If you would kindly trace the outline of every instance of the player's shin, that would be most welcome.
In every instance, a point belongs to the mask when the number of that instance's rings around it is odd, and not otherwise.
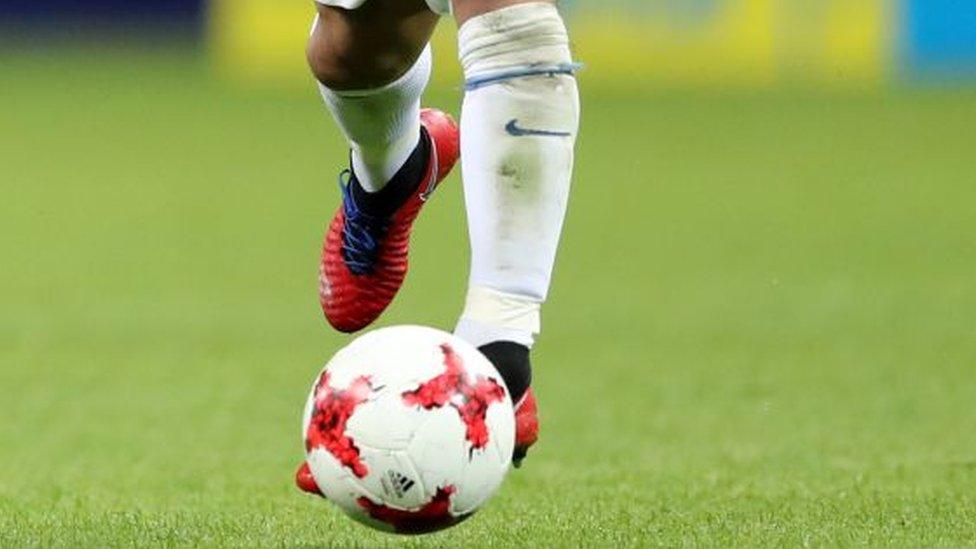
[[[567,31],[555,6],[547,3],[531,3],[512,6],[468,19],[459,31],[459,48],[466,79],[461,131],[464,187],[472,252],[469,296],[456,332],[477,346],[505,340],[530,348],[540,328],[540,307],[547,297],[569,193],[579,115],[579,101]]]

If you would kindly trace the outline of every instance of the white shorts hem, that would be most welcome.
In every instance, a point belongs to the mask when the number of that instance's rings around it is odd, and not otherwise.
[[[321,4],[350,10],[354,10],[359,8],[368,0],[316,0],[316,2]],[[426,0],[427,3],[431,10],[440,15],[449,15],[451,12],[451,0]]]

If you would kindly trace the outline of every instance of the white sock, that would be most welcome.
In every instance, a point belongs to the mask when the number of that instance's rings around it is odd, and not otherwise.
[[[455,333],[477,346],[502,339],[531,346],[540,328],[540,307],[547,297],[569,193],[579,115],[579,100],[566,29],[556,7],[547,3],[529,3],[505,8],[468,20],[459,31],[460,53],[467,83],[461,122],[462,167],[472,253],[468,300]]]
[[[430,78],[432,67],[432,56],[429,44],[412,68],[396,81],[377,89],[350,91],[340,91],[332,90],[319,83],[319,87],[326,104],[343,132],[349,141],[352,152],[352,167],[357,179],[367,192],[377,192],[386,185],[405,163],[418,144],[420,136],[420,98]]]

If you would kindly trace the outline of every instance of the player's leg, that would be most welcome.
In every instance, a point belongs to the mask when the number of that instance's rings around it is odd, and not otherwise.
[[[470,281],[466,307],[455,332],[481,348],[504,376],[517,406],[518,434],[516,463],[535,440],[538,432],[528,353],[540,328],[540,309],[547,296],[568,199],[579,118],[579,100],[566,28],[554,4],[548,1],[500,0],[453,0],[454,12],[460,25],[459,46],[466,82],[461,134],[464,184],[472,252]]]
[[[421,0],[320,0],[318,16],[308,44],[308,60],[327,106],[351,145],[351,170],[342,175],[343,204],[330,225],[320,266],[320,302],[331,325],[345,332],[357,331],[375,320],[393,298],[406,274],[407,246],[413,221],[435,185],[447,175],[457,158],[457,128],[447,115],[434,111],[421,111],[420,99],[431,73],[431,56],[428,41],[439,17]]]
[[[343,308],[355,309],[364,300],[376,306],[370,288],[379,286],[376,272],[385,272],[377,250],[367,245],[384,243],[391,226],[403,225],[404,219],[389,219],[419,192],[425,192],[449,171],[457,157],[457,132],[452,121],[433,111],[421,111],[420,99],[432,71],[429,40],[439,18],[422,0],[319,0],[318,11],[307,48],[307,59],[326,105],[351,145],[349,178],[342,181],[344,203],[330,225],[320,266],[320,302],[330,322],[349,332],[365,322],[363,316],[348,317]],[[305,461],[296,472],[296,484],[307,493],[321,493]],[[357,284],[354,269],[363,271],[361,284]],[[386,289],[391,281],[381,281]]]

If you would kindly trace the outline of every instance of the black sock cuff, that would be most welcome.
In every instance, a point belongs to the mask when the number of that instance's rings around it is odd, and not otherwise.
[[[514,405],[519,402],[531,385],[532,378],[529,354],[529,348],[523,345],[508,341],[498,341],[483,346],[478,349],[484,354],[500,373],[509,391]]]
[[[426,173],[431,156],[432,143],[426,129],[421,126],[421,134],[417,145],[405,163],[387,184],[380,191],[373,193],[365,191],[353,172],[350,184],[353,196],[357,206],[368,214],[378,217],[388,217],[401,207],[418,188]]]

